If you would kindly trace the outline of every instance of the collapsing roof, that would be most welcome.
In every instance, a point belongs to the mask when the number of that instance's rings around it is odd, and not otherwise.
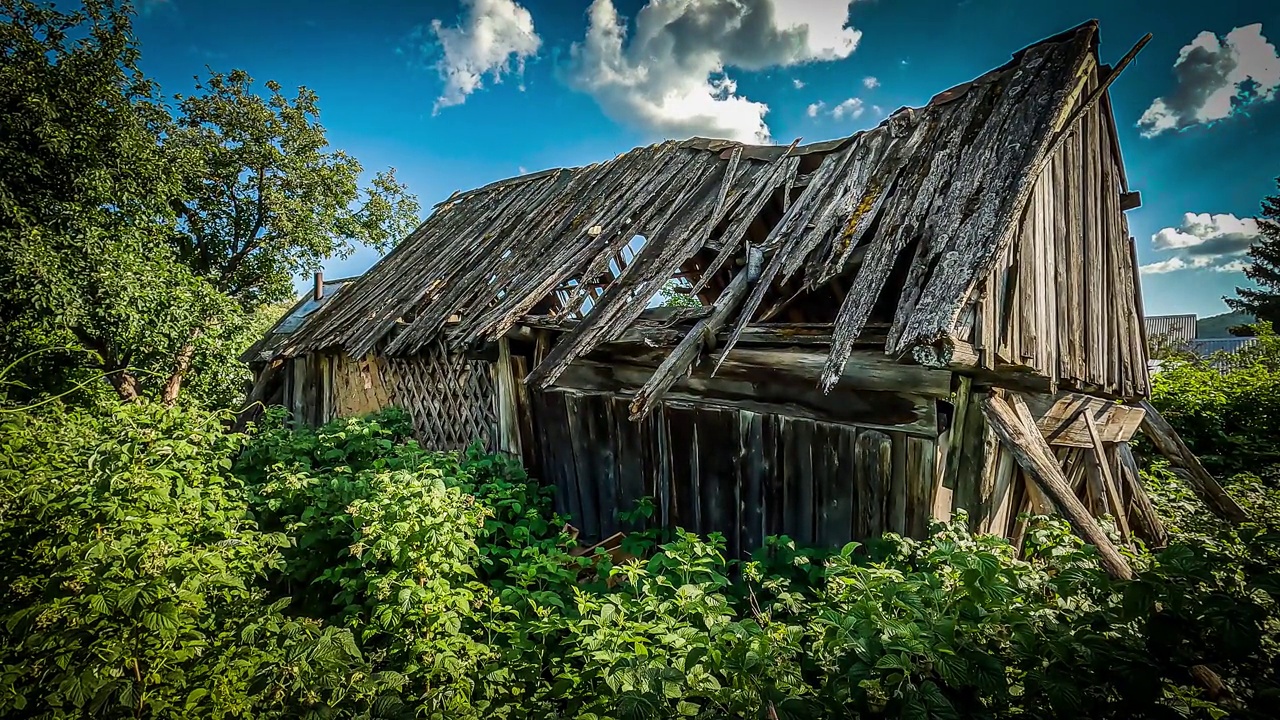
[[[873,314],[884,315],[885,352],[897,358],[918,347],[945,345],[959,335],[962,311],[978,284],[1011,241],[1035,179],[1070,119],[1070,107],[1080,100],[1089,70],[1096,67],[1097,23],[1090,22],[1018,52],[1009,64],[937,96],[923,109],[902,108],[875,128],[843,139],[805,146],[754,146],[699,138],[638,148],[606,162],[521,176],[450,197],[396,250],[309,318],[281,347],[283,356],[337,348],[355,357],[377,350],[393,356],[415,355],[440,339],[459,349],[498,339],[529,315],[561,316],[591,306],[530,375],[541,386],[550,386],[570,363],[625,332],[673,275],[688,277],[706,305],[724,296],[736,275],[745,275],[749,289],[733,310],[738,330],[772,312],[765,299],[818,291],[835,281],[841,283],[830,304],[839,306],[823,384],[829,391]],[[637,234],[646,242],[628,258]]]

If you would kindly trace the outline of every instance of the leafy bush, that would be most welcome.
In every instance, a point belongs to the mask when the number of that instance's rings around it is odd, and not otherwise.
[[[727,561],[717,535],[634,532],[626,549],[642,559],[620,565],[575,555],[548,495],[511,460],[481,453],[429,453],[408,439],[408,419],[397,411],[305,429],[289,429],[274,412],[250,441],[184,411],[140,405],[103,417],[78,413],[6,423],[0,535],[12,550],[3,563],[4,621],[0,710],[51,716],[227,717],[231,716],[588,718],[857,717],[1119,718],[1218,717],[1223,711],[1193,682],[1189,667],[1208,664],[1228,682],[1240,717],[1276,701],[1278,511],[1264,510],[1253,524],[1227,531],[1202,512],[1172,476],[1156,471],[1149,479],[1178,539],[1167,551],[1133,556],[1138,581],[1112,582],[1062,520],[1033,519],[1022,558],[1001,538],[971,536],[962,517],[918,542],[891,535],[835,551],[798,547],[788,538],[774,538],[748,562]],[[1280,507],[1276,490],[1242,477],[1233,488],[1252,507]]]
[[[1233,355],[1224,355],[1206,360],[1190,357],[1171,362],[1153,378],[1152,401],[1212,472],[1228,475],[1248,471],[1258,472],[1280,463],[1280,338],[1265,324],[1258,327],[1258,343]]]
[[[285,534],[261,532],[248,510],[244,484],[227,471],[244,438],[222,433],[218,417],[144,405],[122,405],[106,416],[76,410],[54,416],[7,415],[0,427],[0,541],[6,549],[0,564],[0,714],[23,713],[35,717],[175,717],[282,716],[343,695],[349,665],[360,658],[350,633],[309,618],[286,616],[287,600],[270,601],[260,579],[281,564],[280,550],[291,542]]]

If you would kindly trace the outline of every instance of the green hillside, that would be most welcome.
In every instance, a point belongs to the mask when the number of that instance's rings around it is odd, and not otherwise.
[[[1256,318],[1246,313],[1236,312],[1231,312],[1204,318],[1198,318],[1197,323],[1197,336],[1202,339],[1231,337],[1230,328],[1238,325],[1255,323]]]

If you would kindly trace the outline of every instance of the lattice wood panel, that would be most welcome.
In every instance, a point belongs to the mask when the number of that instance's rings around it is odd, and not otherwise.
[[[463,449],[477,439],[487,448],[495,448],[497,440],[497,417],[495,399],[495,385],[491,363],[469,360],[463,355],[451,353],[437,344],[428,351],[410,358],[391,358],[385,360],[393,380],[392,403],[410,411],[420,443],[434,449]]]

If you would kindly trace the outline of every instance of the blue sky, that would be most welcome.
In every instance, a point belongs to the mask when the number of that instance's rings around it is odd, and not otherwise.
[[[453,192],[526,171],[594,162],[665,137],[698,135],[808,142],[843,136],[875,125],[897,107],[923,105],[935,94],[1005,62],[1015,50],[1093,17],[1101,21],[1102,61],[1114,63],[1147,31],[1155,37],[1111,90],[1131,187],[1142,192],[1144,206],[1129,213],[1131,232],[1137,238],[1148,314],[1193,312],[1203,316],[1226,311],[1220,298],[1244,282],[1241,253],[1257,235],[1252,219],[1280,173],[1280,4],[1270,0],[1135,2],[975,0],[856,0],[465,0],[404,2],[145,0],[136,30],[143,50],[142,66],[168,93],[187,92],[204,69],[242,68],[258,79],[316,90],[331,144],[356,156],[371,171],[393,166],[427,209]],[[363,272],[378,258],[365,249],[325,268],[329,277]]]

